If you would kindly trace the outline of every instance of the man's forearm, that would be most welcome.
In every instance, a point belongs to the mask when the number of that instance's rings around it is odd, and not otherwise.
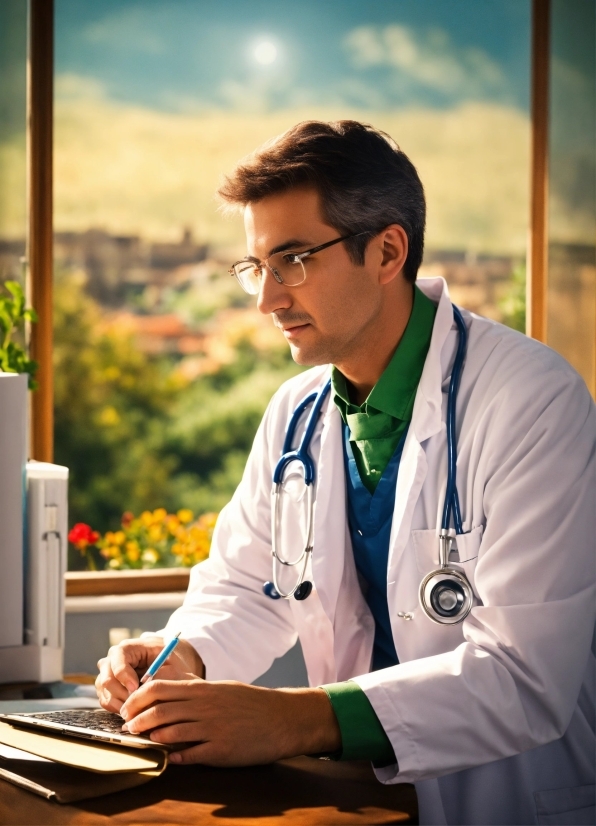
[[[230,681],[212,682],[194,678],[190,680],[156,680],[147,683],[131,694],[121,710],[128,731],[135,733],[150,732],[151,740],[175,746],[196,743],[170,755],[171,762],[199,762],[222,766],[259,764],[303,754],[334,753],[342,747],[341,734],[330,700],[324,690],[316,688],[267,689]]]
[[[317,754],[332,753],[341,749],[342,743],[341,733],[334,710],[325,691],[318,688],[306,688],[302,689],[275,689],[275,702],[280,704],[281,717],[287,721],[287,732],[282,737],[286,742],[281,744],[287,757],[303,754]]]

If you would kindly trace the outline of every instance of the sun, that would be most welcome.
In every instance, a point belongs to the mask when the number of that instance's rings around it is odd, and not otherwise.
[[[262,65],[270,65],[277,59],[278,51],[274,43],[267,40],[261,40],[255,46],[253,52],[253,56],[258,63]]]

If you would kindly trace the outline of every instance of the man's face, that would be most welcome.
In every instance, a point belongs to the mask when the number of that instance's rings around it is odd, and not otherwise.
[[[343,242],[305,258],[306,280],[297,286],[289,287],[276,281],[267,267],[262,278],[257,304],[262,313],[272,315],[275,325],[281,328],[290,346],[294,361],[303,365],[340,364],[348,360],[366,338],[366,332],[381,309],[382,290],[378,282],[378,267],[384,255],[373,241],[367,249],[364,266],[353,264]],[[341,233],[326,223],[321,212],[319,194],[311,188],[299,188],[268,197],[246,206],[244,216],[248,254],[264,261],[274,251],[284,250],[300,252],[340,237]]]

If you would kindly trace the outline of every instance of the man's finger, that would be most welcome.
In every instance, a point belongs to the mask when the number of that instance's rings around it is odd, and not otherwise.
[[[135,668],[142,664],[146,657],[140,656],[139,645],[134,645],[119,644],[121,645],[111,647],[108,653],[108,657],[112,673],[121,684],[127,688],[129,692],[133,692],[139,687],[139,679],[137,674]]]
[[[177,765],[200,763],[211,765],[210,758],[210,744],[206,743],[201,743],[180,751],[176,751],[169,754],[168,761]]]
[[[130,695],[130,692],[117,680],[112,676],[110,679],[102,681],[99,686],[99,690],[107,691],[112,696],[120,702],[120,704],[124,703]],[[99,679],[96,682],[96,689]]]
[[[127,721],[127,729],[132,733],[137,733],[175,723],[196,720],[197,713],[188,702],[174,701],[175,702],[159,703],[146,709],[137,715],[132,719],[128,717],[128,709],[126,709],[122,715]]]
[[[128,689],[123,686],[121,682],[114,677],[109,658],[103,658],[98,661],[99,673],[95,683],[96,689],[99,695],[104,688],[119,701],[119,707],[128,697],[130,693]]]
[[[121,700],[114,696],[108,691],[103,688],[100,694],[98,691],[98,697],[100,704],[104,709],[117,713],[119,712],[123,703]]]
[[[166,745],[173,744],[178,744],[179,747],[183,744],[195,743],[204,739],[201,723],[194,721],[191,722],[178,722],[171,725],[165,725],[151,732],[150,739],[155,742]]]
[[[130,720],[138,716],[141,712],[157,703],[173,702],[181,700],[186,700],[188,696],[189,682],[198,686],[202,681],[197,679],[192,681],[177,681],[153,680],[143,685],[129,697],[126,702],[123,715],[125,719]]]

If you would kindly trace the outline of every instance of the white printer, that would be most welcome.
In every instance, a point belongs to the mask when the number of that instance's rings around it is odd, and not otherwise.
[[[27,376],[0,373],[0,683],[33,682],[53,682],[63,677],[65,575],[67,560],[68,510],[68,469],[57,465],[27,461]]]

